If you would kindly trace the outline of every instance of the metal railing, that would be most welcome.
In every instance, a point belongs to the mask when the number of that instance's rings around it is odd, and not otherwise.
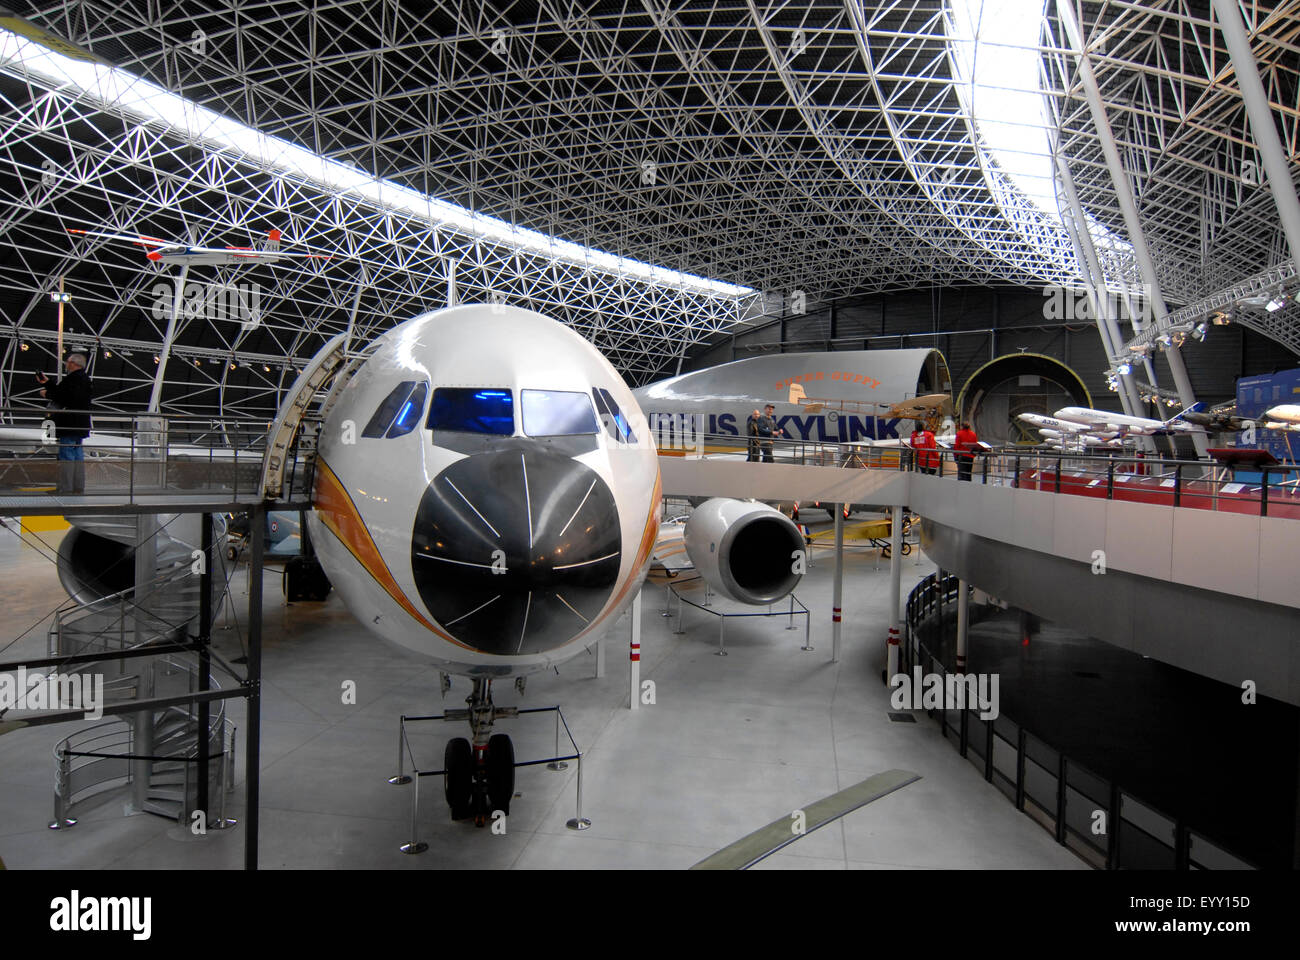
[[[0,408],[0,496],[10,506],[20,506],[25,499],[37,502],[53,494],[78,497],[77,504],[130,503],[172,495],[223,502],[250,502],[262,499],[260,485],[269,423],[225,418],[92,411],[93,431],[80,445],[83,462],[58,460],[59,448],[54,412],[29,408]],[[305,500],[310,494],[318,421],[308,420],[291,449],[283,500]]]
[[[947,704],[926,714],[938,717],[942,735],[1020,810],[1053,834],[1056,840],[1095,867],[1109,869],[1249,869],[1255,866],[1191,829],[1183,820],[1157,809],[1116,782],[1099,775],[1001,712],[991,719],[981,719],[978,704],[957,708]],[[943,612],[958,599],[959,578],[930,574],[907,597],[902,669],[909,674],[918,666],[924,674],[938,674],[946,685],[950,668],[926,645],[920,627],[937,614],[936,631],[941,630]]]
[[[959,452],[947,449],[916,450],[903,446],[875,446],[867,442],[818,441],[778,438],[771,441],[771,463],[920,472],[960,481],[964,462],[970,462],[968,475],[972,483],[1178,507],[1300,519],[1300,466],[1281,465],[1254,471],[1236,471],[1213,462],[1139,456],[1119,452],[1105,455],[1047,451],[1010,445],[974,455],[967,461]],[[746,437],[697,433],[686,444],[660,446],[660,455],[705,459],[747,460],[752,456]],[[767,452],[759,448],[760,465]]]

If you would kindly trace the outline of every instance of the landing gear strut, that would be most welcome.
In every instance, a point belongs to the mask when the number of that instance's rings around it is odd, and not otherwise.
[[[472,739],[456,738],[448,742],[444,756],[445,794],[453,821],[473,818],[476,826],[484,827],[497,809],[508,816],[514,789],[514,747],[508,735],[491,733],[496,718],[517,716],[518,707],[496,708],[492,702],[491,679],[474,679],[472,694],[466,699],[467,709],[446,710],[446,719],[467,719],[471,727]]]

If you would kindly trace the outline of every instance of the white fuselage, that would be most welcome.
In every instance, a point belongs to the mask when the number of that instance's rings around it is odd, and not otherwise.
[[[1019,419],[1044,432],[1050,431],[1057,436],[1081,434],[1090,431],[1087,427],[1081,424],[1044,415],[1026,413],[1018,415]]]
[[[658,460],[639,408],[620,376],[593,346],[572,330],[537,313],[509,306],[469,305],[426,313],[389,331],[339,396],[321,430],[310,532],[321,562],[353,615],[370,630],[430,658],[446,673],[497,678],[539,671],[581,652],[630,603],[649,565],[660,514]]]
[[[1300,426],[1300,404],[1281,404],[1268,409],[1263,415],[1261,420]],[[1279,427],[1268,427],[1272,429],[1279,429]]]
[[[1147,435],[1160,431],[1185,432],[1193,432],[1199,428],[1179,420],[1168,422],[1082,407],[1065,407],[1054,412],[1057,419],[1081,424],[1088,428],[1089,432],[1098,433],[1121,433]]]

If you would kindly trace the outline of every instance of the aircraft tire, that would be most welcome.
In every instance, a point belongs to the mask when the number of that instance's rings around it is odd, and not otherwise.
[[[508,735],[496,734],[489,739],[486,761],[488,798],[493,811],[500,810],[509,816],[510,802],[514,792],[515,769],[514,764],[515,755],[512,741]]]
[[[445,795],[453,820],[463,820],[471,815],[473,764],[473,757],[469,741],[465,738],[454,738],[447,743],[444,756],[444,768],[446,772],[444,776]]]

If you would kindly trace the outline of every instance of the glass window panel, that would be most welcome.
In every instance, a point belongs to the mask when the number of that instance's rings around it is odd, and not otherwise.
[[[389,439],[410,433],[419,423],[422,417],[427,393],[427,384],[422,382],[417,384],[415,388],[402,406],[386,435]]]
[[[427,425],[434,430],[509,435],[514,434],[513,397],[511,390],[485,387],[481,388],[439,388],[434,390]]]
[[[598,432],[597,424],[590,397],[586,393],[534,390],[521,390],[523,431],[526,435],[538,437],[551,436],[591,435]]]
[[[362,436],[372,438],[382,438],[385,434],[415,385],[415,381],[403,381],[393,388],[372,416],[363,431]]]

